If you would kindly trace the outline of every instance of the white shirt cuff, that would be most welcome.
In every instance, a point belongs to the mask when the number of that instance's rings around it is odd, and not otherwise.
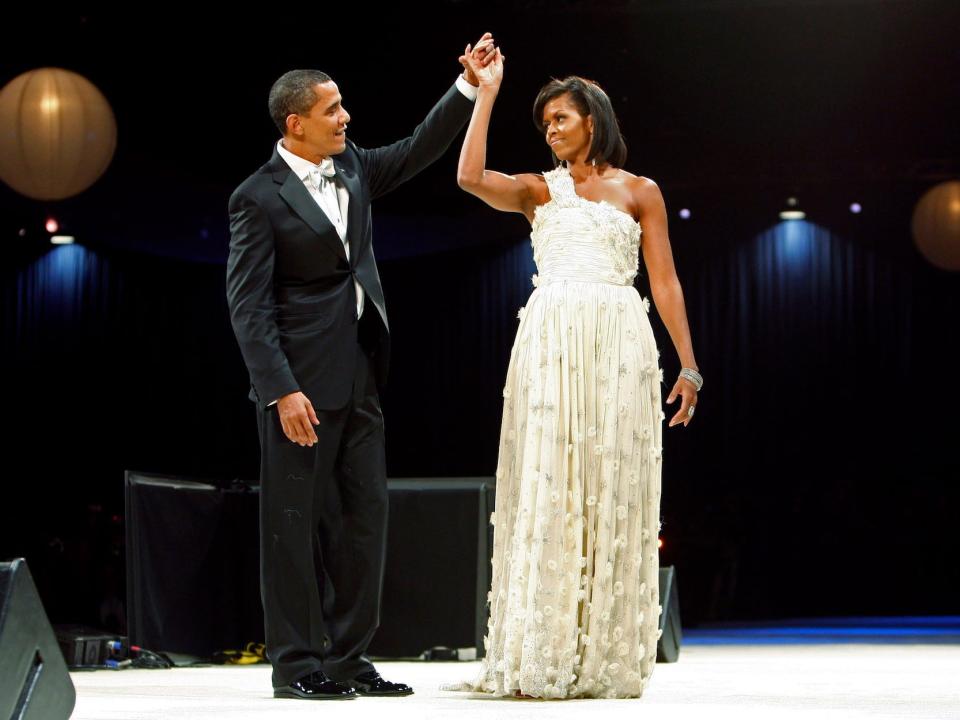
[[[456,81],[456,85],[458,89],[465,97],[471,101],[476,101],[478,94],[478,88],[472,85],[464,79],[462,74],[457,76]]]

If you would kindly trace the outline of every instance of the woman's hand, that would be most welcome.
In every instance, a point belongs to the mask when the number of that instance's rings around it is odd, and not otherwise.
[[[492,34],[487,32],[477,41],[477,47],[473,50],[479,50],[479,59],[484,66],[493,59],[494,41]],[[479,81],[471,68],[464,61],[466,57],[462,56],[458,59],[464,66],[464,78],[467,82],[475,87],[479,86]],[[470,49],[470,44],[466,49]]]
[[[698,399],[698,394],[693,384],[687,379],[680,377],[676,382],[666,402],[671,405],[679,394],[682,399],[681,406],[677,413],[672,417],[669,423],[669,427],[682,423],[686,428],[693,416],[693,409],[695,409]]]
[[[468,44],[459,60],[466,70],[468,83],[471,79],[468,75],[472,74],[481,88],[489,88],[498,89],[502,81],[503,73],[503,64],[505,57],[501,53],[499,48],[494,48],[493,39],[488,33],[473,47]]]

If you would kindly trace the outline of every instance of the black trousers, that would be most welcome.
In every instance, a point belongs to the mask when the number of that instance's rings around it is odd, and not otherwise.
[[[257,414],[261,449],[261,595],[264,609],[267,655],[273,666],[273,686],[279,688],[319,669],[335,680],[346,680],[374,668],[364,654],[378,626],[383,579],[388,503],[385,472],[383,419],[369,354],[358,342],[353,394],[346,407],[331,411],[318,411],[317,445],[302,448],[284,435],[275,405]]]

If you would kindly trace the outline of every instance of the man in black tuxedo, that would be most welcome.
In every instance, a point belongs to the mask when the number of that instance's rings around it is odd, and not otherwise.
[[[269,99],[270,114],[282,135],[269,161],[234,190],[229,202],[231,240],[227,271],[227,295],[232,325],[251,379],[250,398],[256,403],[261,451],[261,592],[264,610],[267,654],[273,665],[274,696],[337,700],[357,695],[407,695],[411,687],[383,679],[364,654],[378,625],[386,538],[387,507],[383,423],[377,392],[387,377],[389,334],[383,294],[371,242],[371,200],[392,190],[441,156],[470,117],[478,81],[468,69],[430,111],[411,136],[387,146],[370,150],[357,147],[344,134],[350,117],[332,78],[316,70],[297,70],[284,74],[272,87]],[[493,39],[486,33],[474,50],[489,63]]]

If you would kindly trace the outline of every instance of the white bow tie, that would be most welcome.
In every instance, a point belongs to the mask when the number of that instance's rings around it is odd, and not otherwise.
[[[319,188],[324,178],[329,179],[335,177],[335,167],[331,158],[327,157],[322,161],[318,167],[310,170],[310,178],[314,185]]]

